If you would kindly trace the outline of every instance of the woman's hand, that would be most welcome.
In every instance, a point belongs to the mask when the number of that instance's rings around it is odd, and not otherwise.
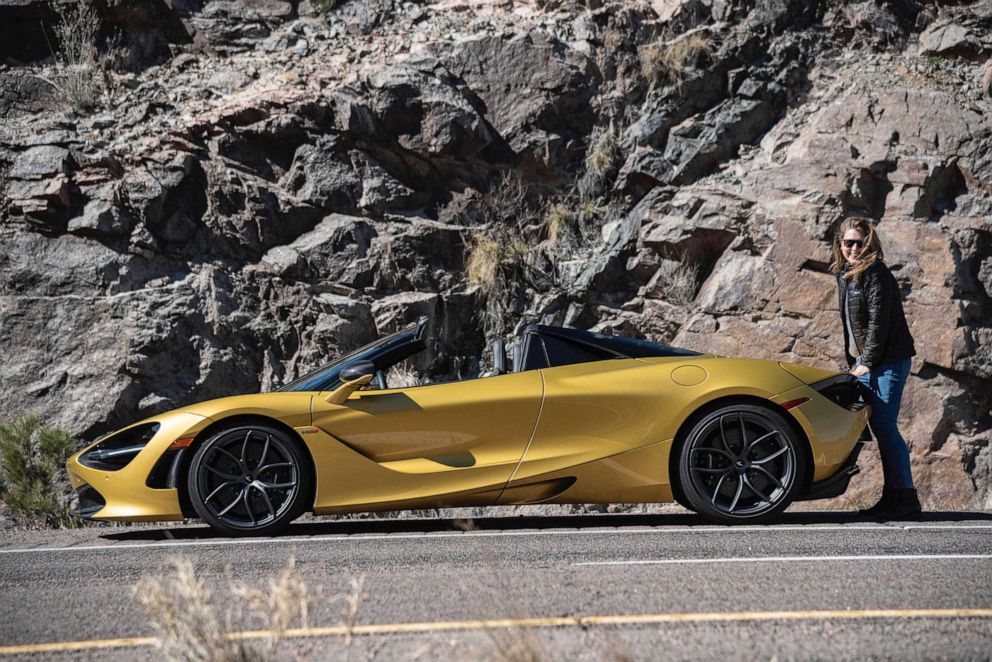
[[[850,374],[855,377],[859,377],[869,373],[870,369],[866,366],[859,363],[852,370],[851,368]]]

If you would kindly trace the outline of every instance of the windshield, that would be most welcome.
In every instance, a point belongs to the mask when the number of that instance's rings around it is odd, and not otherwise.
[[[419,326],[415,324],[398,332],[375,341],[358,349],[291,382],[276,390],[277,392],[294,391],[318,391],[331,390],[339,384],[338,376],[341,370],[348,364],[362,360],[370,360],[374,362],[375,357],[391,354],[394,350],[415,340]],[[384,369],[377,362],[377,369]]]

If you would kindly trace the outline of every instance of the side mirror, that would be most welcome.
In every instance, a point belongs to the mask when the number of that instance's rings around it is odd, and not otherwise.
[[[376,370],[374,364],[370,361],[359,361],[341,370],[339,377],[342,383],[326,398],[326,403],[340,405],[347,401],[351,394],[360,387],[371,382],[375,375]]]
[[[338,376],[343,383],[353,381],[361,378],[367,375],[375,377],[376,369],[373,362],[366,360],[362,360],[351,364],[342,369]]]

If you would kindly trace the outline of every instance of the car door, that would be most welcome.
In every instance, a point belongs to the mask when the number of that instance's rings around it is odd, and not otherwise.
[[[306,439],[318,468],[317,513],[360,507],[372,509],[458,505],[486,505],[494,503],[520,460],[537,424],[544,386],[537,370],[465,381],[406,388],[357,392],[341,406],[327,403],[328,392],[318,394],[313,401],[313,425],[317,436]]]
[[[666,394],[668,370],[636,359],[617,359],[573,364],[541,369],[545,390],[541,418],[526,452],[499,502],[503,504],[556,500],[570,502],[606,502],[663,500],[667,495],[667,464],[671,435],[671,406]]]

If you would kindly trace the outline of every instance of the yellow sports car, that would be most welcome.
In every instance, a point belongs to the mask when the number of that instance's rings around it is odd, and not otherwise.
[[[563,328],[529,325],[514,342],[512,361],[507,361],[501,340],[491,344],[493,370],[475,379],[390,389],[385,371],[425,348],[428,322],[424,317],[410,327],[361,348],[273,392],[227,397],[179,408],[105,436],[69,459],[66,467],[78,497],[80,516],[97,520],[150,521],[200,517],[221,534],[272,534],[308,509],[317,514],[433,507],[558,503],[665,502],[675,500],[711,520],[726,523],[755,523],[773,518],[795,500],[841,495],[858,469],[855,464],[869,413],[853,380],[847,374],[765,360],[720,358],[633,339]]]

